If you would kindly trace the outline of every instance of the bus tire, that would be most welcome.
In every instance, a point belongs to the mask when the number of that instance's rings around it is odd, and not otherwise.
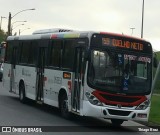
[[[60,111],[63,118],[68,119],[70,118],[70,112],[68,110],[68,100],[66,94],[63,94],[60,100]]]
[[[112,125],[115,126],[121,126],[121,125],[124,121],[125,120],[117,119],[111,119]]]
[[[19,96],[20,102],[25,103],[26,102],[25,89],[24,83],[21,83],[19,89]]]

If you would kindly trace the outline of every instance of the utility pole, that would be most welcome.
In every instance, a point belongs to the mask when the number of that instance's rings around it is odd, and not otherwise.
[[[9,12],[8,23],[8,31],[7,35],[10,36],[11,34],[11,12]]]
[[[3,30],[1,29],[2,23],[2,19],[5,18],[7,18],[2,16],[1,17],[0,26],[0,30]]]
[[[28,9],[22,10],[18,12],[12,16],[11,17],[11,12],[9,12],[8,25],[8,31],[7,35],[9,36],[12,35],[11,30],[11,22],[12,18],[16,16],[18,14],[25,11],[31,10],[35,10],[35,8],[31,9]]]
[[[142,7],[142,19],[141,32],[141,38],[143,38],[143,27],[144,15],[144,0],[143,0]]]

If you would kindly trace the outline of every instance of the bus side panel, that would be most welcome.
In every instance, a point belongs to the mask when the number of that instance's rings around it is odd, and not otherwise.
[[[68,81],[72,79],[73,78],[68,79],[64,79],[63,76],[63,71],[56,70],[50,69],[45,69],[45,75],[44,75],[46,79],[45,83],[44,84],[44,103],[57,107],[58,107],[58,98],[59,92],[61,88],[65,89],[67,93],[67,96],[69,96],[68,85]],[[72,74],[71,75],[72,77]]]
[[[23,80],[25,85],[25,91],[26,97],[27,97],[34,100],[36,99],[36,71],[35,67],[23,66],[16,66],[16,74],[17,72],[16,76],[16,80],[15,78],[17,84],[19,84],[20,80]],[[18,87],[17,88],[18,90]]]
[[[11,69],[11,64],[5,63],[4,63],[3,74],[3,83],[4,87],[8,90],[10,90],[10,83]]]

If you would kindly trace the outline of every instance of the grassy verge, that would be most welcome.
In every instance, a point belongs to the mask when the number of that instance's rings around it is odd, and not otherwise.
[[[154,123],[160,125],[160,95],[153,95],[151,101],[151,107],[149,119],[149,122]]]
[[[160,94],[160,89],[155,89],[154,92],[156,94]]]

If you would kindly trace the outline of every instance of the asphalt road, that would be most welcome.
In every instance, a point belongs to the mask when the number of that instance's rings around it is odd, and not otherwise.
[[[54,132],[32,133],[24,133],[22,134],[29,135],[36,134],[46,135],[50,134],[54,134],[71,135],[69,134],[78,135],[84,134],[87,135],[99,135],[109,135],[124,135],[124,134],[128,135],[128,133],[131,135],[139,134],[158,135],[160,132],[136,132],[140,129],[138,128],[144,129],[148,129],[148,127],[146,127],[138,123],[130,121],[124,122],[121,127],[117,128],[116,127],[112,127],[110,120],[100,119],[90,117],[86,117],[74,116],[69,120],[67,120],[61,117],[58,109],[50,106],[44,105],[39,105],[29,100],[27,104],[22,104],[19,100],[18,96],[9,92],[9,91],[4,88],[2,82],[0,82],[0,126],[4,127],[8,126],[10,127],[17,126],[21,126],[25,128],[32,127],[30,128],[45,126],[48,131],[52,130]],[[18,134],[21,135],[22,133],[2,133],[1,131],[0,135],[3,134],[10,134],[14,135]]]

